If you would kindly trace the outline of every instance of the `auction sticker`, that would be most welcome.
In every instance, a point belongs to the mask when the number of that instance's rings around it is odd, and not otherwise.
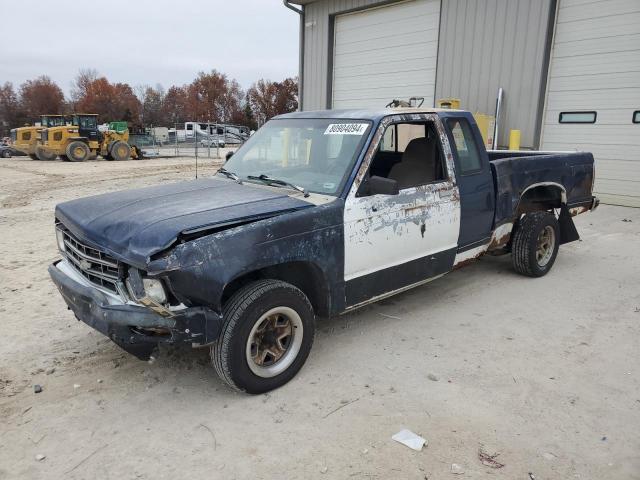
[[[368,123],[340,123],[336,124],[330,124],[327,128],[324,133],[326,135],[363,135],[368,127]]]

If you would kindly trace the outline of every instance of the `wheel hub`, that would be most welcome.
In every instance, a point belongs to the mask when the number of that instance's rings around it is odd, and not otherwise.
[[[288,307],[276,307],[266,312],[257,320],[252,329],[247,340],[246,355],[247,363],[251,371],[260,377],[267,378],[280,374],[292,364],[299,353],[302,342],[303,326],[301,318],[296,311]]]
[[[555,229],[548,225],[542,229],[537,238],[536,259],[539,266],[543,267],[547,265],[552,258],[555,247]]]

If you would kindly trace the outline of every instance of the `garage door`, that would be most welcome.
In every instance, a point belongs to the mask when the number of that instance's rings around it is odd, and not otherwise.
[[[425,106],[432,106],[434,97],[440,9],[440,0],[414,0],[337,16],[334,25],[334,42],[332,102],[334,108],[381,108],[394,99],[408,99],[413,96],[425,97]]]
[[[552,53],[542,140],[542,148],[550,150],[584,150],[593,152],[596,161],[596,192],[605,203],[640,207],[640,113],[633,113],[640,110],[640,0],[560,0],[555,37]]]

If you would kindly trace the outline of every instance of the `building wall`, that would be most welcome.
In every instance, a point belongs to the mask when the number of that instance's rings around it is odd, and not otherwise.
[[[541,114],[542,83],[546,76],[544,68],[549,16],[555,0],[442,0],[438,68],[436,76],[436,98],[452,96],[461,99],[463,108],[484,113],[494,113],[497,89],[501,86],[505,89],[505,114],[502,121],[501,145],[507,145],[508,129],[520,129],[522,133],[522,147],[536,147],[538,120]],[[330,15],[363,7],[389,3],[376,0],[318,0],[306,6],[304,83],[304,110],[327,109],[327,87],[330,77],[329,67]]]
[[[548,39],[550,9],[555,9],[555,3],[550,0],[442,0],[440,40],[436,81],[436,98],[452,97],[461,99],[462,108],[489,114],[494,114],[498,88],[502,87],[505,93],[499,145],[508,145],[508,129],[518,129],[522,131],[521,147],[537,147],[544,92],[543,83],[546,79],[545,52]]]

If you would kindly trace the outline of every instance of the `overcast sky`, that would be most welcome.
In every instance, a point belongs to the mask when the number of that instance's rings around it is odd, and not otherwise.
[[[259,78],[278,80],[298,74],[298,15],[284,7],[281,0],[204,0],[187,2],[183,0],[109,0],[105,2],[74,0],[21,0],[1,2],[0,83],[11,81],[16,88],[24,81],[45,74],[52,78],[68,95],[74,78],[80,68],[93,68],[113,82],[127,82],[133,86],[142,84],[170,86],[188,83],[201,71],[218,70],[237,80],[245,88]]]

